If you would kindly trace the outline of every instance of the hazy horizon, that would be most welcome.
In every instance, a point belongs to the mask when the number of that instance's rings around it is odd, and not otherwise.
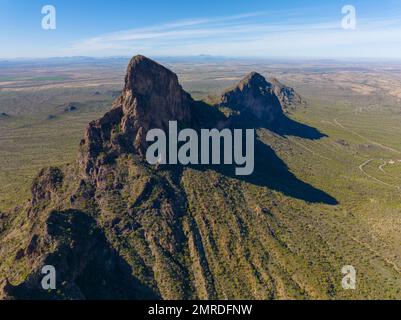
[[[380,2],[368,0],[349,3],[338,1],[323,4],[316,0],[308,0],[301,3],[293,0],[276,3],[257,0],[245,3],[222,0],[214,4],[188,3],[179,0],[166,2],[156,0],[148,3],[120,0],[111,3],[81,3],[75,0],[67,2],[56,0],[48,4],[55,8],[54,29],[48,30],[42,28],[42,20],[47,16],[46,11],[42,14],[43,2],[36,0],[28,2],[3,0],[0,4],[0,30],[8,30],[0,33],[0,41],[8,44],[0,49],[0,59],[25,58],[39,58],[84,56],[97,57],[130,56],[137,53],[152,57],[191,56],[202,54],[206,55],[245,58],[267,58],[352,59],[399,59],[401,50],[401,8],[398,1],[390,0]],[[346,17],[355,18],[354,25],[345,29],[343,23]],[[350,13],[350,5],[355,14]]]
[[[195,59],[214,60],[227,60],[250,61],[254,60],[257,61],[269,60],[273,61],[304,62],[328,62],[363,63],[376,63],[383,62],[394,63],[401,62],[401,57],[326,57],[324,56],[308,57],[278,56],[223,56],[202,54],[186,55],[145,55],[141,53],[132,53],[134,54],[120,55],[90,56],[85,55],[63,56],[33,57],[28,56],[6,57],[0,57],[0,61],[10,61],[14,62],[23,61],[57,60],[90,59],[96,60],[109,59],[130,59],[134,56],[139,55],[143,55],[153,59]]]

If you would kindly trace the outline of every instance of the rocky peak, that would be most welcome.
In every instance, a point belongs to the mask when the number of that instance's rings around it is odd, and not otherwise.
[[[249,87],[257,89],[255,88],[262,88],[268,86],[269,86],[269,84],[264,77],[260,74],[256,72],[251,72],[242,79],[238,85],[238,87],[243,88]]]
[[[274,92],[279,99],[281,103],[283,110],[287,112],[288,111],[294,108],[299,105],[305,105],[306,103],[300,95],[291,87],[287,86],[283,84],[275,78],[269,78],[269,82],[272,86]]]
[[[152,60],[141,55],[137,55],[131,59],[127,69],[123,91],[113,104],[113,109],[104,115],[101,119],[91,122],[86,130],[85,136],[81,143],[83,153],[80,159],[88,174],[97,160],[104,161],[105,157],[114,157],[123,152],[134,153],[144,155],[147,146],[146,137],[147,131],[154,128],[159,128],[167,130],[169,121],[177,121],[189,125],[192,119],[191,114],[191,106],[193,101],[190,95],[184,91],[178,81],[177,75],[168,69]],[[104,159],[97,159],[101,153]]]
[[[178,81],[177,75],[168,69],[152,60],[140,55],[132,58],[128,66],[126,75],[124,88],[121,97],[114,103],[122,107],[124,114],[121,124],[123,133],[136,133],[134,147],[139,153],[143,152],[146,145],[145,140],[146,132],[151,129],[156,128],[167,130],[168,126],[168,121],[191,122],[191,105],[193,101],[189,94],[184,91]]]
[[[225,92],[221,97],[220,105],[229,107],[242,113],[249,113],[261,120],[267,121],[268,123],[272,123],[283,113],[280,102],[273,90],[271,83],[267,82],[265,78],[260,74],[256,72],[252,72],[242,79],[237,86]]]

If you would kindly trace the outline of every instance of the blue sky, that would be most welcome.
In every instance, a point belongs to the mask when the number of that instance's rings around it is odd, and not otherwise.
[[[291,57],[302,58],[306,57],[351,58],[363,57],[368,58],[401,58],[401,0],[326,1],[308,0],[303,1],[237,0],[192,1],[170,0],[130,0],[99,1],[91,0],[51,0],[45,1],[29,0],[0,0],[0,58],[70,56],[111,56],[120,55],[127,56],[139,53],[152,56],[169,56],[209,54],[226,56]],[[44,5],[53,5],[56,9],[56,30],[42,30],[41,23],[43,16],[41,10]],[[356,30],[344,30],[341,26],[343,15],[341,11],[343,5],[353,5],[356,10]]]

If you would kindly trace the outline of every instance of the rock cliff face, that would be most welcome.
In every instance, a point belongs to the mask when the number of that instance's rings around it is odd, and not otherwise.
[[[302,105],[304,106],[306,105],[306,101],[292,88],[283,84],[275,78],[269,78],[268,81],[271,85],[273,89],[273,91],[278,98],[281,104],[284,111],[288,112],[294,109],[298,106]]]
[[[84,139],[81,141],[82,153],[81,163],[89,174],[94,169],[99,155],[110,157],[115,157],[124,152],[144,155],[147,144],[145,139],[147,131],[154,128],[168,129],[168,121],[174,120],[191,127],[191,107],[193,101],[190,95],[184,91],[179,83],[176,74],[157,63],[143,56],[137,55],[130,61],[125,78],[125,84],[121,96],[114,102],[113,109],[107,113],[100,119],[89,124],[86,130]]]
[[[242,79],[238,85],[224,93],[221,97],[220,105],[225,106],[244,114],[250,114],[269,124],[272,123],[282,116],[283,112],[280,102],[273,89],[272,85],[266,81],[264,77],[258,73],[252,72],[243,79]]]

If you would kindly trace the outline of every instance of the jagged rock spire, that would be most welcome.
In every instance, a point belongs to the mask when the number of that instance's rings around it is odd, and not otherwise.
[[[80,142],[84,152],[79,161],[86,167],[87,172],[91,171],[95,160],[100,153],[113,157],[123,152],[129,152],[144,155],[147,144],[146,139],[146,134],[148,130],[155,128],[167,130],[169,121],[183,122],[189,125],[191,121],[191,105],[193,101],[190,95],[182,89],[176,74],[152,60],[138,54],[132,58],[128,66],[125,78],[125,84],[121,96],[113,103],[113,109],[104,115],[101,119],[91,122],[87,128],[84,139]]]

